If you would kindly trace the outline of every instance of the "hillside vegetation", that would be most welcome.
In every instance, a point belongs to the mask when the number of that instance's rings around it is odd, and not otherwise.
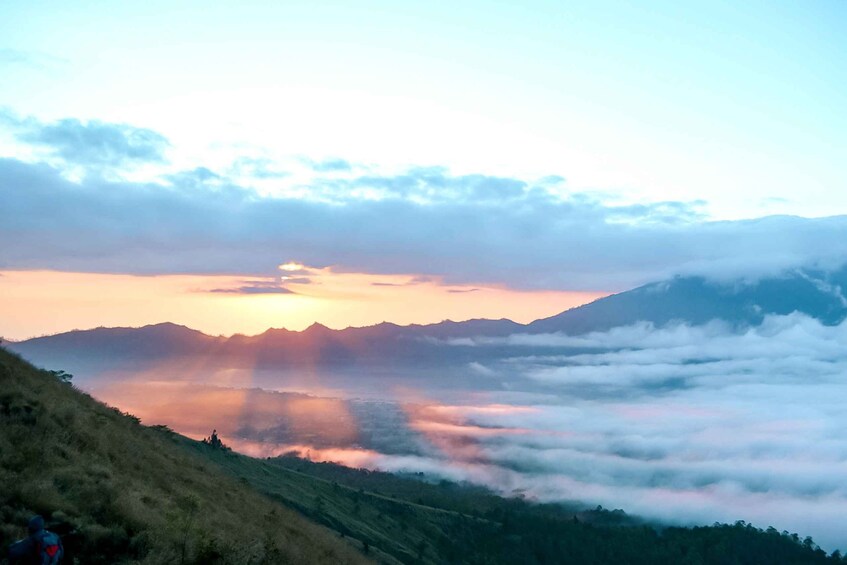
[[[144,563],[363,563],[367,559],[335,533],[311,523],[296,512],[270,500],[228,474],[166,429],[142,426],[136,418],[112,409],[60,381],[50,372],[37,370],[16,356],[0,348],[0,546],[3,552],[10,542],[24,535],[27,518],[35,512],[44,515],[50,528],[62,534],[68,553],[83,563],[139,562]]]
[[[275,499],[300,510],[315,521],[367,543],[372,553],[375,547],[405,563],[538,564],[550,563],[633,564],[767,564],[842,563],[840,554],[829,556],[810,539],[769,528],[765,531],[743,522],[691,528],[659,527],[625,515],[621,510],[583,510],[555,504],[538,504],[515,498],[501,498],[483,489],[444,482],[432,484],[387,473],[348,468],[330,463],[316,463],[293,457],[281,457],[263,461],[221,451],[212,455],[226,470]]]
[[[384,563],[562,563],[675,564],[842,563],[840,555],[828,556],[809,539],[771,529],[762,530],[744,523],[693,528],[659,528],[617,511],[595,510],[501,498],[481,488],[353,469],[289,457],[259,460],[191,440],[162,427],[143,427],[136,418],[108,407],[62,382],[51,372],[37,370],[13,354],[0,350],[0,541],[3,546],[23,534],[23,525],[33,512],[48,518],[48,526],[62,534],[68,549],[81,563],[356,563],[371,559]]]

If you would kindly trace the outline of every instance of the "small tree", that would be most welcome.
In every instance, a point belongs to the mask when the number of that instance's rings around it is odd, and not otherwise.
[[[61,382],[69,384],[73,379],[73,375],[63,370],[52,370],[48,372],[50,373]]]
[[[196,546],[196,538],[199,530],[196,526],[197,517],[201,506],[200,499],[196,495],[190,494],[186,496],[178,496],[174,498],[172,507],[168,508],[166,516],[169,531],[174,535],[171,539],[176,556],[169,561],[183,565],[192,562],[190,555],[192,551],[192,546]]]
[[[425,540],[420,540],[417,545],[416,547],[417,551],[418,560],[422,560],[426,549],[426,544]]]
[[[212,448],[224,450],[229,450],[230,448],[223,443],[220,439],[215,429],[208,438],[204,438],[200,441],[205,444],[211,446]]]

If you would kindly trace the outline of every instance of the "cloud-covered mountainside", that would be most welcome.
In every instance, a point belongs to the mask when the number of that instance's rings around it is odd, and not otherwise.
[[[759,324],[768,314],[789,314],[796,311],[809,315],[828,325],[840,323],[847,315],[847,266],[836,270],[825,271],[805,269],[786,272],[783,276],[750,280],[716,281],[701,277],[686,277],[649,285],[600,300],[583,308],[577,308],[549,318],[532,323],[529,327],[531,333],[548,332],[563,332],[577,334],[631,324],[638,321],[646,321],[660,327],[675,320],[697,325],[719,319],[735,324]]]
[[[337,332],[317,325],[301,333],[274,329],[255,337],[214,338],[171,324],[134,329],[102,329],[71,333],[14,344],[14,348],[42,365],[76,371],[80,385],[151,423],[166,423],[197,438],[214,425],[240,450],[263,456],[295,450],[312,457],[395,471],[410,471],[485,484],[501,492],[551,500],[575,500],[625,509],[651,518],[684,523],[749,520],[758,525],[808,532],[826,548],[847,547],[840,518],[847,510],[847,447],[843,401],[847,394],[847,340],[842,270],[831,272],[795,272],[780,278],[720,285],[697,278],[677,279],[636,289],[524,326],[503,320],[400,327],[389,324]]]

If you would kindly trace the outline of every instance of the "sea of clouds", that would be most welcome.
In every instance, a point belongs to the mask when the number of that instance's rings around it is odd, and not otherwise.
[[[138,415],[147,423],[165,423],[196,438],[215,428],[239,451],[262,457],[295,451],[310,458],[397,472],[423,472],[432,477],[483,484],[500,493],[547,501],[573,501],[612,508],[662,522],[690,525],[742,521],[811,536],[826,550],[847,549],[843,518],[847,513],[847,323],[830,327],[804,315],[768,316],[760,326],[740,329],[718,321],[700,327],[681,324],[658,328],[644,323],[578,336],[555,334],[466,339],[445,342],[445,347],[471,348],[477,355],[465,368],[470,386],[463,390],[445,387],[443,379],[397,374],[398,387],[384,380],[381,389],[362,397],[360,376],[325,382],[333,388],[304,394],[291,392],[293,381],[281,380],[277,391],[213,381],[204,370],[202,381],[161,381],[170,370],[163,367],[92,390],[95,396]]]
[[[448,478],[487,484],[499,492],[529,496],[542,500],[577,500],[665,521],[694,524],[739,520],[813,536],[825,549],[847,548],[843,519],[847,512],[847,411],[847,324],[825,326],[803,315],[769,317],[761,327],[738,330],[718,322],[699,327],[681,325],[657,329],[645,323],[582,336],[547,335],[478,340],[482,365],[502,379],[507,391],[473,396],[474,403],[406,403],[409,428],[418,432],[424,446],[416,454],[371,453],[355,462],[392,471],[423,471]],[[525,345],[560,344],[565,352],[579,346],[581,354],[513,357],[489,367],[482,358],[486,347],[506,342]]]

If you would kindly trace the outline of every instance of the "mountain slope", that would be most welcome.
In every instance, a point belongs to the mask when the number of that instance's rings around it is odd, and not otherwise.
[[[0,348],[0,516],[0,548],[22,535],[27,518],[35,512],[46,516],[49,526],[63,534],[68,553],[86,563],[142,562],[147,563],[277,563],[281,562],[324,563],[365,563],[365,558],[334,534],[261,495],[224,472],[166,430],[141,426],[137,419],[102,404]]]
[[[306,516],[347,536],[355,536],[381,561],[396,560],[403,563],[532,564],[554,563],[573,564],[643,564],[716,563],[761,564],[841,563],[840,556],[829,557],[810,540],[771,529],[764,531],[744,523],[691,528],[649,526],[619,510],[580,509],[580,505],[538,504],[518,498],[501,498],[484,489],[442,481],[432,484],[413,478],[359,469],[352,469],[329,463],[316,463],[292,457],[259,460],[224,452],[214,452],[211,458],[236,477],[269,496],[303,512]]]

